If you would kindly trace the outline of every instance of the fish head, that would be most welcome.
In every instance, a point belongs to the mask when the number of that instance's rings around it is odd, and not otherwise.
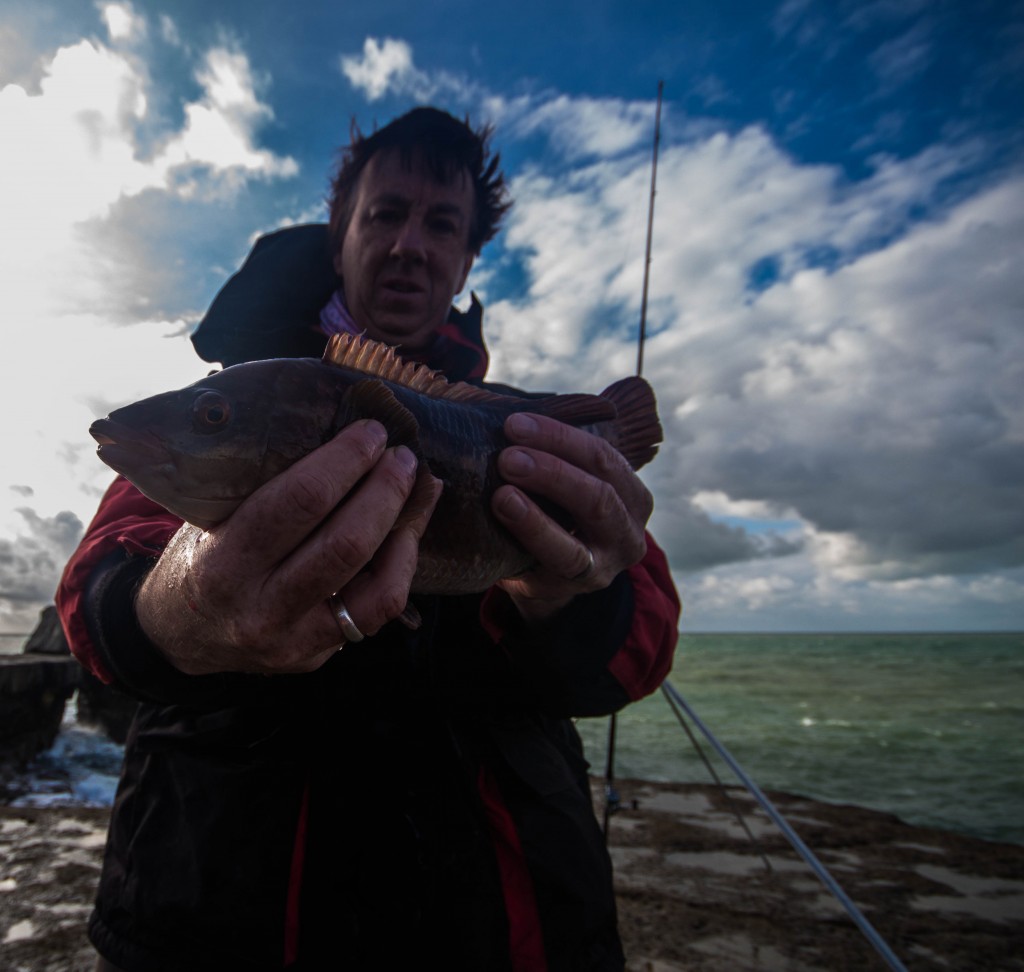
[[[283,359],[242,364],[223,370],[182,389],[153,396],[118,409],[92,424],[89,432],[97,442],[99,458],[138,487],[140,491],[183,520],[205,529],[227,518],[249,494],[323,440],[308,400],[277,397],[282,385],[282,372],[300,361]],[[292,392],[302,384],[293,379],[284,381]]]

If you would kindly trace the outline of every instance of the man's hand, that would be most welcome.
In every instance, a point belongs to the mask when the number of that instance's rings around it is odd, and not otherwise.
[[[499,454],[498,471],[506,483],[497,489],[491,502],[494,514],[538,561],[538,566],[525,574],[500,582],[527,621],[540,621],[558,611],[578,594],[605,588],[623,570],[639,562],[646,552],[645,527],[653,508],[652,496],[617,450],[597,436],[542,416],[518,413],[506,419],[505,434],[513,444]],[[550,518],[527,494],[547,498],[569,514],[573,525],[569,531]]]
[[[191,675],[226,671],[279,673],[313,671],[330,658],[342,639],[328,598],[337,591],[362,633],[371,635],[403,611],[417,563],[418,545],[441,489],[436,480],[427,508],[412,517],[400,517],[416,478],[416,459],[406,447],[386,448],[386,430],[377,422],[363,421],[354,423],[251,495],[228,519],[206,532],[185,524],[174,537],[142,585],[135,604],[141,628],[177,668]]]

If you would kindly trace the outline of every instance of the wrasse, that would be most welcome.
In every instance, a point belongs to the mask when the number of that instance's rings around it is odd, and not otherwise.
[[[444,488],[421,542],[413,593],[450,594],[477,592],[531,567],[532,558],[490,513],[491,495],[501,483],[495,467],[498,453],[509,444],[503,433],[504,420],[513,412],[531,412],[591,431],[611,443],[636,470],[653,458],[663,437],[652,389],[641,377],[623,378],[598,395],[578,394],[520,397],[448,380],[423,365],[403,361],[389,346],[345,334],[332,336],[322,359],[292,358],[255,361],[229,367],[189,386],[120,408],[90,426],[101,459],[166,510],[205,530],[226,519],[255,490],[355,420],[375,419],[387,429],[389,446],[407,445],[419,459],[419,477],[435,476]]]

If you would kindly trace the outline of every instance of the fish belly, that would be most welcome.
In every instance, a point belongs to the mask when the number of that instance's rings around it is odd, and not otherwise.
[[[484,591],[500,580],[525,571],[533,560],[491,513],[491,498],[500,481],[496,468],[497,455],[507,444],[502,431],[505,413],[494,409],[429,400],[414,409],[419,426],[419,449],[432,474],[442,481],[443,491],[420,544],[419,564],[412,584],[413,592],[431,594],[459,594]]]

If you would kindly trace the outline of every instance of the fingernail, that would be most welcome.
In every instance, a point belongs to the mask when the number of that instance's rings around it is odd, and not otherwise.
[[[410,471],[415,470],[419,462],[414,454],[407,446],[401,445],[395,449],[395,455],[402,467]]]
[[[375,444],[384,444],[387,440],[387,429],[380,423],[371,419],[360,419],[352,423],[348,428],[360,426],[375,442]]]
[[[527,506],[523,498],[518,492],[509,490],[501,499],[501,506],[503,514],[511,519],[518,519],[524,516],[527,511]]]
[[[532,457],[527,453],[517,449],[510,449],[505,451],[502,458],[502,467],[507,474],[518,476],[524,476],[530,474],[535,468],[535,463]]]
[[[533,435],[538,431],[538,426],[536,422],[530,415],[521,413],[515,413],[509,419],[509,423],[510,431],[517,436],[528,437]]]

